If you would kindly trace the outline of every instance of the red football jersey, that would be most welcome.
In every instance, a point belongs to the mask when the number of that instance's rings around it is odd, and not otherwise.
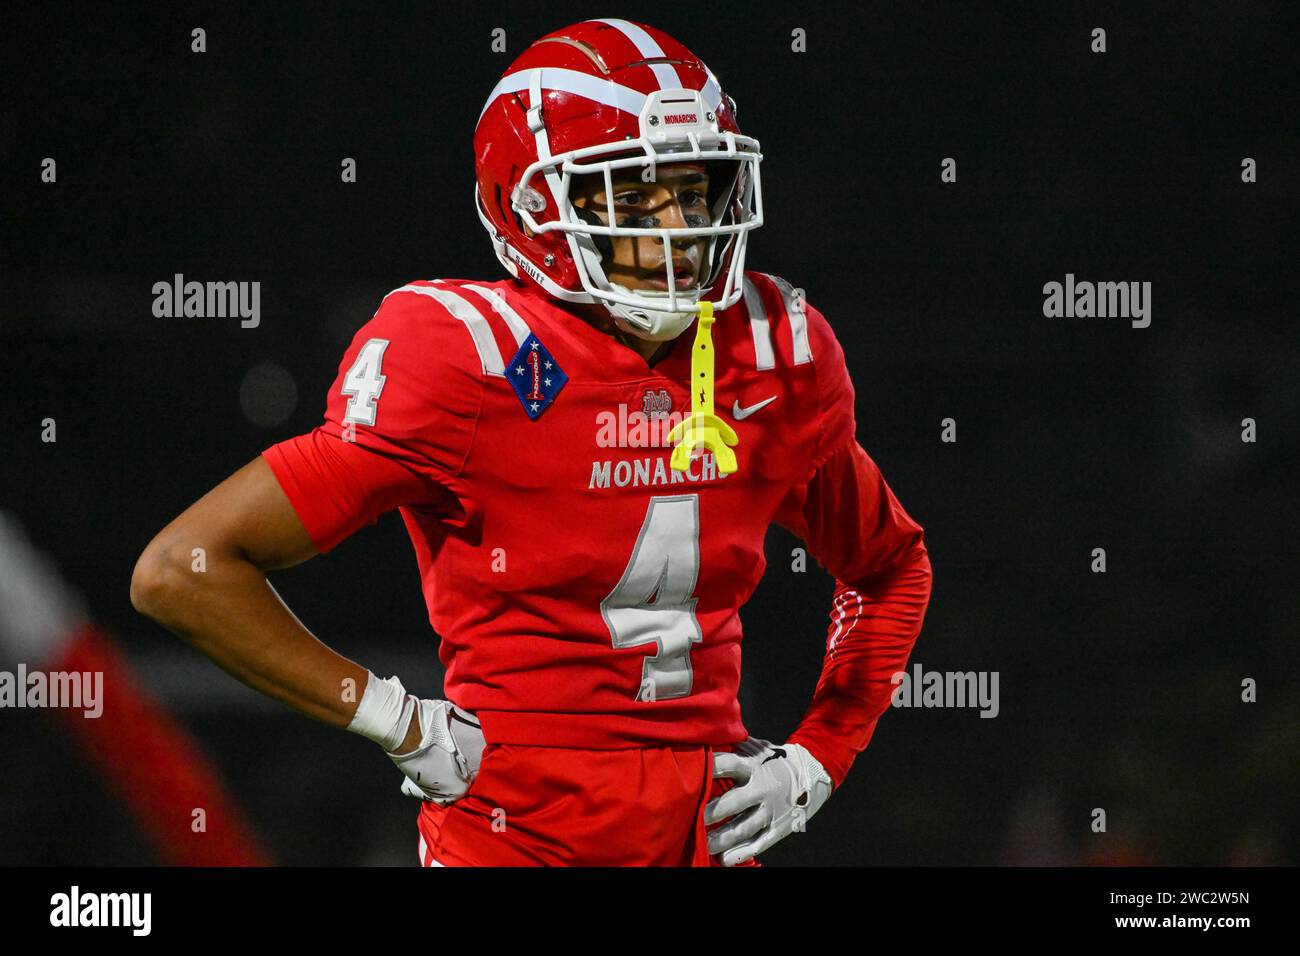
[[[773,521],[794,530],[838,581],[822,681],[810,713],[794,737],[821,759],[837,785],[890,699],[889,675],[904,667],[929,598],[929,570],[920,527],[906,515],[855,438],[854,396],[841,349],[824,317],[782,279],[750,271],[741,302],[719,313],[714,328],[717,412],[737,430],[737,472],[721,475],[711,454],[700,454],[685,474],[669,468],[668,428],[688,413],[692,325],[655,365],[515,279],[418,281],[390,293],[347,350],[329,394],[324,425],[263,452],[319,550],[325,552],[388,509],[399,507],[415,547],[432,626],[439,636],[447,699],[478,715],[489,742],[596,749],[675,744],[723,745],[746,738],[738,701],[742,630],[739,612],[764,574],[764,537]]]

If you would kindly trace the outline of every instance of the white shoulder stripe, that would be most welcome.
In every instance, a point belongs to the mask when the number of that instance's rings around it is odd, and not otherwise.
[[[517,344],[521,346],[532,332],[526,322],[508,303],[505,296],[496,290],[476,285],[468,284],[464,288],[471,290],[486,300],[497,313],[507,324]]]
[[[747,276],[743,284],[743,297],[749,317],[756,358],[756,369],[761,370],[773,369],[775,364],[770,332],[770,323],[758,289]]]
[[[775,283],[782,295],[792,335],[793,357],[795,365],[809,363],[812,359],[807,327],[807,319],[801,303],[796,303],[796,296],[790,284],[780,277],[764,274]]]
[[[409,292],[427,296],[436,300],[446,307],[451,314],[465,324],[471,335],[480,358],[484,374],[504,377],[504,365],[496,341],[486,320],[470,302],[448,289],[408,285],[395,290],[388,295],[404,292]]]
[[[596,22],[602,22],[620,31],[635,45],[639,53],[646,59],[666,58],[666,54],[657,42],[639,26],[624,19],[604,18],[597,18]],[[661,89],[680,88],[684,86],[674,66],[666,63],[650,64]]]

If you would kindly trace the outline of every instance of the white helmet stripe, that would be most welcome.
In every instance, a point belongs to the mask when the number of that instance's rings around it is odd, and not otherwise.
[[[597,18],[594,22],[602,22],[622,32],[636,47],[643,57],[648,59],[657,58],[666,58],[666,54],[656,41],[639,26],[626,20],[609,18]],[[660,64],[650,64],[661,89],[681,88],[684,86],[673,64]]]
[[[545,71],[545,88],[583,96],[594,101],[626,111],[638,117],[646,101],[646,95],[629,87],[574,70],[549,67]],[[538,70],[524,70],[503,77],[489,95],[480,114],[480,120],[487,109],[500,95],[528,90],[533,72]]]
[[[717,111],[722,101],[722,94],[720,85],[711,70],[706,65],[705,69],[708,78],[701,90],[701,96],[706,106]]]

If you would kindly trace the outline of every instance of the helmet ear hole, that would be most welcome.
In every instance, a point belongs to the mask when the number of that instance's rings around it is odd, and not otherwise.
[[[503,201],[503,191],[499,183],[493,183],[494,195],[494,201],[498,210],[506,217],[512,217],[519,231],[523,232],[525,228],[521,218],[515,210],[511,207],[509,203]]]

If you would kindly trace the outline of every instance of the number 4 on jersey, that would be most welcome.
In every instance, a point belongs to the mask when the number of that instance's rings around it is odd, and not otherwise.
[[[373,337],[365,343],[345,377],[341,392],[349,397],[343,421],[374,427],[376,420],[376,401],[382,391],[387,377],[381,373],[382,358],[390,341]]]
[[[696,598],[692,595],[697,582],[700,561],[698,494],[652,497],[630,559],[620,581],[600,605],[615,648],[656,644],[656,653],[643,661],[641,684],[635,695],[640,701],[686,697],[692,692],[691,644],[702,642],[702,632],[695,614]]]

